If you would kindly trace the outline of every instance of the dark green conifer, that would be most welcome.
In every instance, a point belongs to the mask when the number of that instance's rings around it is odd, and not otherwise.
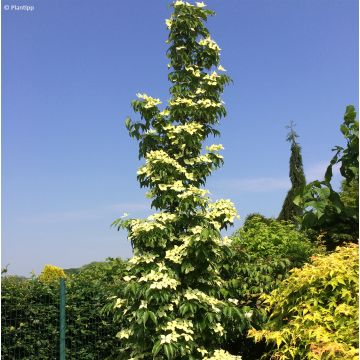
[[[283,204],[281,211],[277,220],[296,221],[296,217],[302,215],[302,211],[301,208],[294,204],[293,200],[301,188],[306,185],[306,181],[302,161],[301,148],[296,139],[298,136],[294,129],[295,125],[292,121],[289,126],[286,127],[290,129],[286,140],[291,143],[291,148],[290,165],[289,176],[292,184],[291,188],[288,192]]]

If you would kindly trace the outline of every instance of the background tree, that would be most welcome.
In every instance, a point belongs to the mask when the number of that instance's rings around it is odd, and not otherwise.
[[[323,181],[314,181],[307,185],[295,200],[296,204],[302,207],[304,211],[301,221],[302,228],[311,232],[315,238],[322,238],[325,242],[329,250],[334,250],[336,246],[346,242],[358,242],[359,228],[359,195],[358,191],[359,173],[359,123],[356,119],[356,114],[354,106],[350,105],[346,108],[343,124],[341,124],[340,129],[346,140],[346,147],[337,146],[332,150],[336,152],[329,164]],[[342,186],[342,191],[338,192],[333,189],[331,182],[333,174],[332,167],[338,163],[340,166],[340,172],[344,179]]]
[[[194,5],[176,0],[172,5],[174,10],[170,18],[165,21],[170,33],[167,41],[170,45],[167,53],[170,71],[168,78],[172,85],[170,89],[171,98],[163,111],[158,108],[162,101],[144,94],[138,94],[138,99],[132,102],[134,111],[140,114],[142,121],[136,122],[126,119],[126,125],[131,136],[139,140],[139,157],[145,159],[145,164],[138,171],[140,186],[149,188],[148,197],[152,199],[152,207],[160,211],[146,219],[118,219],[113,225],[126,228],[134,249],[134,256],[129,262],[128,274],[124,278],[127,284],[114,301],[115,313],[124,320],[125,326],[117,335],[122,340],[118,358],[129,359],[229,359],[233,357],[220,348],[230,327],[240,330],[245,327],[246,318],[233,302],[225,300],[220,290],[223,283],[218,267],[229,249],[227,245],[228,239],[221,236],[220,231],[232,223],[237,214],[233,204],[228,200],[210,201],[207,190],[201,188],[212,171],[222,165],[223,159],[219,152],[223,145],[210,145],[203,154],[202,144],[207,137],[220,134],[214,127],[226,113],[220,95],[230,80],[220,62],[220,49],[203,23],[215,12],[205,9],[204,2],[198,2]]]
[[[291,143],[291,149],[290,164],[289,175],[291,182],[291,188],[288,192],[283,204],[281,211],[277,220],[294,221],[297,217],[302,215],[302,209],[293,202],[295,197],[299,192],[306,184],[305,174],[304,174],[302,158],[300,145],[297,143],[296,139],[298,136],[294,129],[295,125],[292,121],[289,126],[286,127],[290,129],[286,140]]]

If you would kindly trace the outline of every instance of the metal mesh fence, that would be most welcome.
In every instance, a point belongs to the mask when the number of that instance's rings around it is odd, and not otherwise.
[[[2,281],[7,283],[2,285],[1,320],[2,354],[1,358],[5,360],[24,359],[38,360],[45,359],[59,359],[59,296],[53,296],[57,292],[55,288],[43,288],[36,283],[32,284],[14,279],[10,278]]]
[[[82,284],[69,283],[66,289],[65,318],[65,341],[63,345],[66,353],[61,353],[60,338],[60,285],[58,281],[53,284],[44,284],[36,280],[20,280],[10,276],[2,279],[1,325],[2,341],[1,358],[5,360],[30,359],[38,360],[47,359],[71,359],[75,360],[98,359],[102,360],[108,358],[117,346],[116,334],[119,330],[113,323],[111,317],[104,314],[101,310],[108,300],[106,292],[100,292],[90,286],[87,288]]]

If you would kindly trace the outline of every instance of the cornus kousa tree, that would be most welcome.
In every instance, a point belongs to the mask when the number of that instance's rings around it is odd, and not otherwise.
[[[223,145],[212,145],[203,149],[203,141],[211,135],[219,135],[216,125],[226,112],[220,97],[225,85],[230,81],[219,61],[220,48],[211,37],[204,23],[214,12],[206,9],[204,3],[198,2],[193,5],[182,1],[172,3],[173,13],[166,23],[169,30],[168,48],[170,91],[171,97],[166,106],[160,110],[161,101],[145,94],[137,94],[138,99],[132,102],[133,108],[142,117],[140,122],[125,121],[130,134],[139,141],[139,157],[145,159],[145,163],[137,172],[141,187],[149,187],[148,197],[152,199],[152,205],[158,212],[146,219],[119,219],[114,222],[115,227],[127,229],[134,251],[125,279],[126,285],[121,294],[113,300],[115,311],[124,325],[117,335],[121,340],[119,357],[125,359],[238,359],[221,348],[228,333],[245,327],[247,319],[236,305],[237,299],[226,299],[222,290],[223,283],[218,270],[220,262],[229,252],[229,239],[221,236],[220,231],[232,224],[237,214],[233,205],[228,199],[210,202],[208,191],[202,188],[211,172],[222,165],[224,159],[219,153]]]

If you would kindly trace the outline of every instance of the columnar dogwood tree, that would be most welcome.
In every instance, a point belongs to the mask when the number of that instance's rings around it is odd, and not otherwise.
[[[126,125],[131,136],[139,140],[139,157],[145,159],[145,163],[137,172],[141,187],[148,187],[152,205],[158,212],[146,219],[118,219],[114,224],[127,230],[134,249],[134,257],[130,260],[129,273],[124,279],[127,283],[123,294],[115,300],[115,309],[121,316],[125,325],[117,335],[121,340],[121,359],[231,359],[236,358],[220,348],[226,339],[227,330],[241,329],[247,320],[236,306],[237,300],[224,298],[225,291],[221,291],[223,282],[218,271],[219,263],[229,251],[227,238],[221,238],[220,231],[233,223],[237,213],[232,203],[228,200],[210,201],[207,190],[202,187],[212,171],[222,165],[224,159],[219,153],[223,145],[212,145],[203,149],[202,145],[207,136],[220,134],[214,127],[226,113],[220,95],[230,80],[220,62],[220,49],[203,23],[215,12],[206,9],[203,1],[193,4],[177,1],[172,4],[174,13],[165,21],[169,31],[168,48],[170,92],[171,97],[166,106],[160,109],[161,101],[145,94],[137,94],[138,99],[132,102],[134,111],[140,114],[141,121],[133,122],[127,118]]]

